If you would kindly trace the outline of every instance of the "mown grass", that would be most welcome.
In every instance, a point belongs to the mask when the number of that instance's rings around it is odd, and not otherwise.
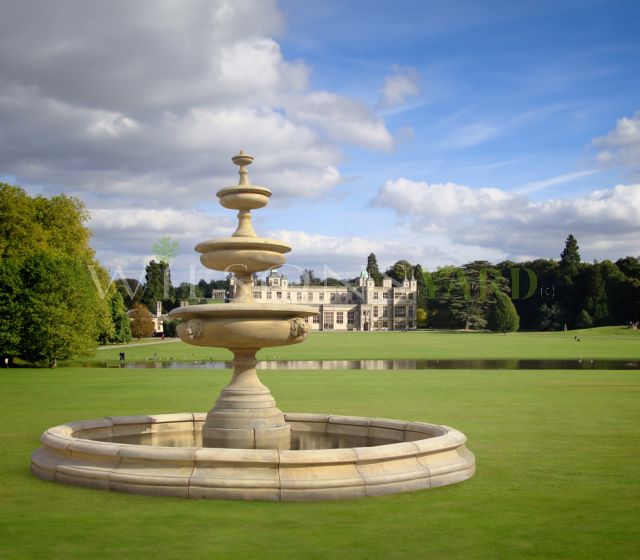
[[[636,359],[640,358],[640,331],[619,327],[605,327],[580,331],[500,334],[451,331],[312,333],[304,343],[293,346],[263,349],[258,355],[261,359],[473,359],[512,359],[516,358],[525,359]],[[127,360],[133,361],[153,359],[164,360],[228,360],[232,358],[230,351],[220,348],[206,348],[189,345],[182,342],[166,342],[153,345],[125,347]],[[91,361],[117,364],[120,350],[106,348],[97,351]]]
[[[640,440],[640,372],[632,371],[350,371],[264,371],[259,375],[271,388],[283,410],[378,416],[450,424],[466,433],[477,460],[477,474],[465,483],[443,488],[354,501],[295,504],[181,500],[95,491],[41,481],[29,474],[29,458],[43,429],[66,421],[112,415],[207,410],[230,375],[228,370],[136,370],[61,368],[57,370],[31,369],[1,371],[0,405],[2,453],[0,457],[0,557],[8,559],[149,559],[392,559],[425,558],[452,559],[541,558],[565,559],[640,558],[637,534],[640,493],[640,462],[636,442]]]

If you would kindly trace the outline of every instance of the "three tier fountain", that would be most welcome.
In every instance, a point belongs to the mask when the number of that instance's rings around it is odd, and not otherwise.
[[[290,304],[265,304],[253,302],[253,274],[283,265],[289,246],[279,241],[258,237],[251,224],[251,211],[266,206],[272,191],[249,183],[247,168],[254,158],[241,152],[231,160],[240,167],[240,183],[217,192],[222,207],[238,210],[238,225],[231,237],[206,241],[195,247],[205,267],[235,273],[234,301],[224,305],[192,305],[173,310],[170,315],[181,320],[177,331],[182,341],[199,346],[228,348],[234,354],[232,379],[208,413],[184,413],[103,418],[69,423],[48,429],[41,436],[43,446],[32,455],[31,472],[43,479],[95,488],[143,494],[203,498],[297,501],[349,498],[387,494],[455,483],[471,477],[475,470],[475,458],[465,445],[465,435],[448,426],[388,419],[304,413],[283,413],[256,374],[256,352],[262,348],[302,343],[308,335],[308,319],[318,313],[314,307]]]

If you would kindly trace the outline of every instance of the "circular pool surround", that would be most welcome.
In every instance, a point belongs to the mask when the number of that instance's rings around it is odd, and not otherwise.
[[[448,426],[388,419],[303,413],[285,413],[285,421],[291,428],[293,450],[215,448],[199,446],[200,436],[206,413],[178,413],[154,415],[109,417],[68,423],[45,430],[41,438],[43,446],[32,455],[31,471],[42,479],[99,489],[148,495],[198,498],[285,501],[304,501],[357,498],[417,490],[456,483],[470,478],[475,473],[475,457],[467,448],[465,434]]]

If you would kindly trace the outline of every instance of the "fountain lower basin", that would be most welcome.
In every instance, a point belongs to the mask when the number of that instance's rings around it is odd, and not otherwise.
[[[183,444],[197,443],[206,417],[206,413],[180,413],[162,415],[113,417],[69,423],[48,429],[41,437],[43,446],[32,455],[31,472],[43,479],[86,487],[148,495],[200,498],[280,501],[304,501],[360,498],[423,489],[457,483],[471,477],[475,471],[475,457],[467,448],[465,434],[447,426],[387,419],[302,413],[285,413],[286,424],[291,428],[293,446],[303,448],[290,450],[217,448]],[[122,443],[131,440],[149,442],[153,445]],[[333,447],[312,448],[316,445]]]

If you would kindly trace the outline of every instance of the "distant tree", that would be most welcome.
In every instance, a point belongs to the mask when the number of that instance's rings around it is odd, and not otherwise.
[[[378,266],[377,259],[374,253],[370,253],[367,259],[367,265],[366,270],[369,275],[374,281],[376,286],[382,286],[382,282],[383,278]]]
[[[559,331],[563,326],[563,318],[562,311],[559,304],[555,303],[548,305],[545,303],[540,307],[536,323],[539,325],[539,329],[545,331]]]
[[[583,309],[578,315],[576,324],[577,328],[583,329],[584,328],[589,328],[593,326],[593,320],[587,310]]]
[[[148,309],[144,304],[136,303],[129,315],[131,321],[130,325],[132,336],[140,340],[141,338],[153,335],[154,331],[154,324]]]
[[[114,290],[109,299],[110,312],[114,327],[114,331],[113,335],[109,340],[109,342],[118,343],[127,343],[131,341],[132,336],[130,327],[130,323],[126,307],[123,299],[119,291]]]
[[[177,324],[180,322],[176,320],[171,320],[163,322],[163,331],[166,337],[174,338],[177,337]]]
[[[510,298],[501,291],[495,291],[495,303],[489,311],[488,320],[488,325],[489,329],[495,332],[514,332],[518,330],[520,321],[516,310]]]
[[[204,298],[208,297],[213,289],[206,280],[202,279],[201,278],[197,284],[197,287],[201,294],[201,295],[197,297],[202,297]],[[179,285],[182,286],[183,284]]]
[[[322,281],[316,277],[314,271],[311,269],[304,269],[300,276],[300,281],[301,285],[306,286],[317,286],[322,285]]]
[[[409,280],[413,280],[413,266],[408,261],[404,260],[399,260],[386,270],[385,275],[391,278],[397,282],[401,283],[408,279]]]
[[[139,303],[142,297],[144,285],[135,279],[129,278],[119,279],[114,281],[115,289],[121,294],[126,308],[131,309],[135,303]]]
[[[427,320],[428,318],[426,310],[422,308],[418,308],[416,312],[416,316],[417,326],[420,328],[425,328],[427,325]]]
[[[573,279],[577,274],[579,269],[580,261],[579,247],[576,238],[570,233],[566,240],[564,249],[561,254],[560,265],[560,272],[567,277]]]
[[[414,267],[413,276],[416,280],[417,290],[417,308],[426,310],[429,299],[435,297],[435,287],[429,273],[423,270],[420,264],[418,264]]]
[[[627,257],[619,259],[615,263],[620,271],[628,278],[634,278],[640,280],[640,257],[635,257],[627,256]]]
[[[445,307],[450,315],[455,319],[459,326],[467,330],[472,329],[484,329],[487,325],[488,314],[495,301],[495,293],[499,291],[504,292],[508,291],[508,283],[499,270],[486,261],[475,261],[465,265],[460,269],[454,268],[450,277],[442,280],[438,297],[439,308]],[[445,292],[443,284],[448,281],[448,285]]]
[[[151,309],[155,309],[156,302],[161,301],[164,307],[170,310],[174,305],[174,289],[171,283],[171,279],[170,270],[168,262],[151,260],[146,267],[145,276],[145,283],[141,302]]]

